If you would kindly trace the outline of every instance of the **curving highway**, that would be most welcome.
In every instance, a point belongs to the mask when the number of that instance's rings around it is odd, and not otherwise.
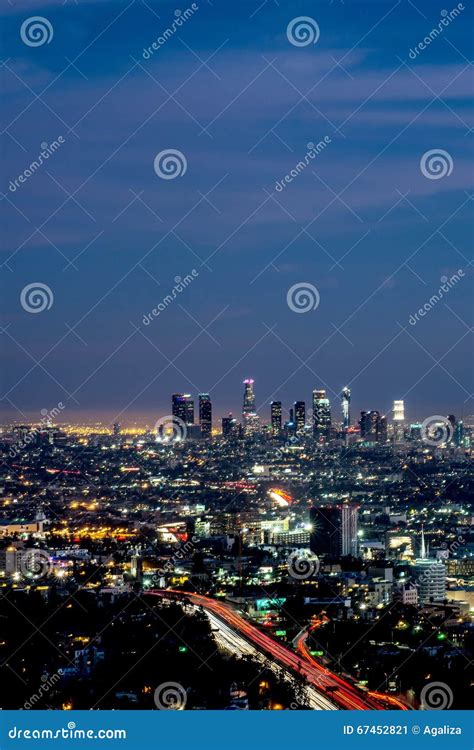
[[[271,656],[278,663],[304,677],[317,693],[319,698],[318,708],[330,709],[339,708],[351,710],[384,710],[388,708],[408,708],[397,699],[377,693],[363,693],[346,681],[334,674],[314,660],[306,646],[307,630],[298,638],[296,654],[246,620],[229,606],[220,601],[197,594],[173,590],[160,590],[147,592],[153,595],[175,598],[185,598],[195,605],[200,606],[227,627],[226,638],[229,638],[229,631],[237,633],[252,644],[259,651]]]

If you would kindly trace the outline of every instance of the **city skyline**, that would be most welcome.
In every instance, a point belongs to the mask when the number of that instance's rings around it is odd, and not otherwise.
[[[48,408],[61,400],[72,411],[136,415],[165,407],[168,392],[211,392],[219,414],[238,409],[234,383],[250,372],[266,389],[260,403],[301,399],[309,377],[327,391],[349,384],[357,395],[354,408],[388,409],[393,395],[416,404],[413,413],[472,413],[469,335],[471,271],[469,261],[472,155],[466,135],[470,112],[468,6],[427,50],[409,55],[439,16],[428,1],[412,6],[371,3],[367,18],[352,4],[329,3],[314,10],[320,33],[317,44],[296,47],[286,33],[291,17],[308,14],[304,2],[256,7],[253,2],[203,4],[152,54],[146,51],[175,18],[172,2],[160,2],[159,18],[143,4],[100,3],[91,0],[85,5],[44,3],[44,12],[55,31],[51,43],[32,48],[22,41],[19,29],[32,2],[3,7],[5,57],[15,61],[2,67],[6,87],[4,217],[4,298],[8,323],[1,342],[4,361],[2,407],[7,416]],[[183,154],[187,170],[175,179],[163,179],[154,167],[154,159],[167,148]],[[448,154],[453,168],[438,180],[420,167],[424,155],[437,148]],[[46,284],[47,308],[33,315],[21,303],[21,292],[34,283]],[[314,299],[303,315],[288,293],[303,285]],[[45,143],[50,145],[48,163],[23,176]]]
[[[281,723],[328,744],[377,742],[381,733],[402,744],[450,733],[469,735],[459,716],[474,703],[474,404],[472,343],[473,113],[472,83],[474,6],[463,1],[444,8],[428,0],[210,0],[177,6],[172,0],[7,0],[1,7],[2,39],[0,140],[2,157],[0,277],[4,312],[0,332],[0,641],[5,689],[0,706],[10,740],[57,738],[42,726],[63,725],[61,739],[108,739],[109,746],[192,745],[184,736],[190,711],[210,712],[211,734],[201,733],[204,744],[223,738],[238,748],[265,737],[270,748],[291,746],[291,740],[270,738]],[[324,733],[329,716],[338,724],[338,736]],[[186,711],[170,723],[159,712]],[[266,721],[253,731],[249,721],[258,715]],[[127,736],[130,715],[141,726]],[[267,711],[285,712],[272,721]]]

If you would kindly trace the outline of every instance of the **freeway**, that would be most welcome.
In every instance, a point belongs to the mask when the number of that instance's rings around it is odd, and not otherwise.
[[[274,660],[269,659],[268,655],[260,650],[209,610],[206,613],[211,625],[218,646],[232,654],[250,655],[264,666],[277,673],[280,678],[283,677],[288,683],[293,678],[293,674],[290,670],[278,666]],[[304,689],[304,702],[314,710],[334,710],[338,707],[326,697],[319,692],[311,685],[307,685]],[[297,707],[296,703],[291,707]]]
[[[307,645],[307,641],[309,633],[330,620],[324,614],[322,617],[315,620],[311,626],[300,633],[295,640],[296,649],[306,660],[310,661],[323,673],[329,676],[338,685],[345,689],[350,688],[357,690],[350,683],[331,672],[320,664],[311,654]],[[364,694],[368,709],[383,710],[387,709],[400,710],[409,710],[408,706],[398,699],[385,693],[373,691],[368,691]]]
[[[339,708],[351,710],[383,710],[388,707],[385,701],[380,701],[377,696],[364,693],[316,662],[311,656],[304,643],[308,635],[303,633],[298,643],[298,654],[296,654],[246,620],[228,605],[208,597],[192,593],[173,590],[154,590],[146,593],[173,598],[184,598],[196,606],[201,606],[206,612],[210,612],[227,626],[250,642],[259,650],[271,656],[275,661],[303,677],[329,704],[326,708],[334,708],[334,703]]]

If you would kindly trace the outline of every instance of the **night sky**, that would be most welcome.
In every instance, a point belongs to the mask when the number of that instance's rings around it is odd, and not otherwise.
[[[33,418],[63,402],[63,420],[98,417],[125,422],[144,418],[151,424],[170,411],[171,392],[211,392],[216,415],[241,409],[243,378],[254,376],[258,409],[267,419],[270,399],[282,400],[286,409],[298,398],[310,402],[312,388],[327,388],[338,419],[340,389],[351,386],[353,412],[372,408],[388,414],[394,398],[405,398],[408,420],[435,414],[472,415],[472,360],[469,327],[472,323],[472,137],[471,3],[417,56],[412,51],[457,3],[423,2],[272,0],[199,0],[198,7],[148,60],[142,54],[175,20],[176,3],[147,1],[3,2],[2,133],[2,283],[7,327],[1,338],[3,418]],[[22,23],[35,14],[46,18],[54,31],[49,43],[29,47],[20,36]],[[297,47],[287,36],[288,23],[300,16],[312,17],[320,30],[317,42]],[[178,149],[187,161],[183,175],[162,180],[153,167],[158,152]],[[286,301],[289,288],[302,283],[317,288],[320,305],[306,312],[294,312]],[[22,289],[39,281],[52,291],[50,308],[34,314],[21,305]],[[449,175],[425,177],[419,163],[426,151],[446,151]],[[9,186],[51,141],[65,140],[48,160],[14,191]],[[442,278],[460,270],[464,276],[413,325],[409,319],[438,292]],[[309,145],[327,137],[327,146],[281,191],[275,187],[306,156]],[[176,278],[193,274],[192,282],[146,326],[143,319],[173,290]]]

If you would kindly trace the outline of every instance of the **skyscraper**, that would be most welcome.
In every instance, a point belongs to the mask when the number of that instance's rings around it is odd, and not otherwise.
[[[282,406],[281,401],[271,401],[271,429],[273,437],[277,437],[281,434],[282,428]]]
[[[179,393],[177,394],[173,394],[172,399],[172,415],[186,424],[194,424],[194,402],[189,394],[183,394]]]
[[[294,404],[295,433],[297,435],[303,434],[306,420],[305,403],[304,401],[296,401]]]
[[[245,379],[244,382],[244,390],[243,411],[243,415],[250,413],[255,413],[255,404],[254,383],[254,379]]]
[[[203,437],[209,437],[212,432],[212,403],[209,394],[199,394],[199,422],[201,429],[201,433]]]
[[[243,427],[244,435],[248,436],[253,434],[258,430],[259,422],[259,418],[255,410],[255,396],[253,387],[254,383],[254,379],[246,379],[244,382],[244,394],[242,415],[243,419]]]
[[[384,443],[387,439],[387,420],[385,416],[380,415],[380,412],[376,410],[370,411],[362,411],[359,424],[360,426],[360,435],[366,442],[375,442]]]
[[[404,422],[405,418],[404,409],[404,400],[395,400],[393,403],[393,422]]]
[[[357,556],[358,542],[358,506],[344,505],[332,506],[314,507],[310,509],[310,521],[311,525],[310,540],[310,550],[319,556],[325,556],[332,559],[337,559],[343,556]]]
[[[326,439],[329,437],[331,425],[331,413],[330,402],[326,395],[326,390],[313,390],[313,432],[316,437],[323,437]]]
[[[405,429],[405,425],[404,400],[395,400],[393,403],[393,430],[394,438],[396,442],[403,441]]]
[[[342,391],[341,400],[343,423],[343,428],[345,432],[350,426],[350,407],[351,395],[351,391],[346,385]]]
[[[227,417],[222,417],[222,433],[224,437],[229,437],[237,433],[237,420],[233,416],[231,412]]]

